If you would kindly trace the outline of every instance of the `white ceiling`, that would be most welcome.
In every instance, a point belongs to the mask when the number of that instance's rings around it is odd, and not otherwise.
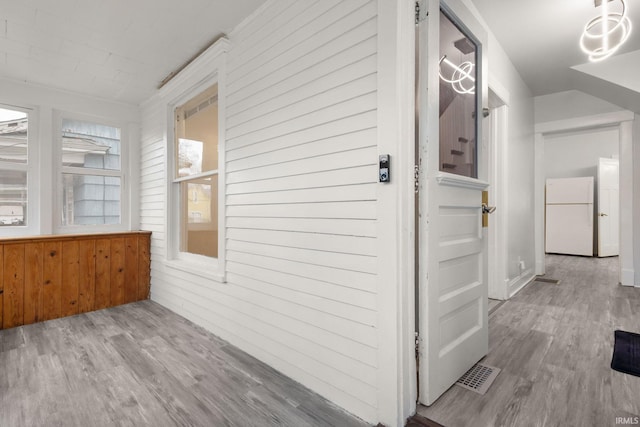
[[[616,55],[598,63],[589,63],[586,56],[579,47],[579,39],[585,24],[600,13],[600,8],[596,9],[593,0],[472,0],[526,83],[535,96],[575,89],[581,90],[588,93],[590,86],[602,84],[614,84],[633,91],[635,95],[640,95],[640,2],[633,0],[627,0],[630,18],[634,26],[631,36]],[[579,74],[585,74],[594,78],[588,79]],[[607,92],[601,89],[599,93]]]
[[[161,81],[221,35],[231,30],[266,0],[132,0],[0,0],[0,77],[82,93],[98,97],[137,104],[151,96]]]
[[[588,63],[574,66],[573,69],[596,77],[605,80],[614,82],[621,86],[636,92],[640,93],[640,50],[636,50],[628,53],[618,55],[610,58],[606,61],[595,63]]]
[[[223,33],[227,33],[266,0],[187,0],[183,1],[155,0],[0,0],[0,77],[88,94],[99,97],[137,104],[152,95],[160,82]],[[585,23],[598,13],[591,0],[472,0],[535,96],[578,88],[588,93],[590,88],[608,82],[617,85],[613,89],[601,86],[595,95],[614,92],[620,96],[619,85],[638,98],[640,106],[640,78],[635,70],[640,70],[640,2],[628,0],[635,31],[617,56],[599,63],[589,63],[577,44]]]

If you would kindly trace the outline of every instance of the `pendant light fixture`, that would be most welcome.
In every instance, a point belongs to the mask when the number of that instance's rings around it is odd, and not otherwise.
[[[632,29],[632,25],[628,15],[628,9],[624,0],[595,0],[595,7],[602,7],[601,15],[595,17],[588,22],[585,26],[580,41],[581,48],[585,53],[589,55],[589,60],[594,62],[603,60],[614,54],[629,37]],[[617,3],[619,10],[614,10]]]
[[[469,61],[465,61],[458,66],[453,63],[444,55],[439,62],[439,76],[444,82],[449,83],[456,92],[460,94],[475,94],[475,79],[473,76],[474,64]],[[444,76],[442,68],[443,64],[445,64],[452,70],[450,78]]]

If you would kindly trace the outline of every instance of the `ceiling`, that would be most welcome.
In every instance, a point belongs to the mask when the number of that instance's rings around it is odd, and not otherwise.
[[[137,105],[152,95],[161,82],[221,35],[229,32],[266,0],[187,0],[183,2],[164,0],[19,0],[0,0],[0,77],[77,92]],[[534,95],[541,95],[573,89],[577,89],[640,112],[640,79],[635,71],[640,69],[640,4],[631,0],[630,16],[635,26],[634,33],[616,56],[599,63],[589,63],[577,44],[584,24],[598,13],[591,0],[472,0]]]
[[[210,44],[221,35],[226,34],[266,0],[187,0],[183,1],[157,0],[0,0],[0,77],[77,92],[137,105],[152,95],[162,80]]]
[[[590,63],[579,47],[580,36],[586,23],[600,13],[601,8],[596,9],[593,0],[472,0],[472,1],[524,80],[535,96],[570,90],[579,90],[636,111],[640,110],[640,62],[640,2],[627,0],[629,15],[634,27],[631,36],[616,55],[600,62]]]

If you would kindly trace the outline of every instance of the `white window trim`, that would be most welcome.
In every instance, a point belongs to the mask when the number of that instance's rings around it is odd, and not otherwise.
[[[219,169],[215,169],[217,170],[209,170],[201,173],[190,175],[179,177],[174,179],[173,182],[176,183],[180,183],[180,182],[196,180],[201,178],[205,178],[216,175],[219,175]],[[173,160],[175,161],[175,154]]]
[[[225,167],[226,161],[225,151],[226,85],[225,79],[226,75],[225,64],[229,43],[226,38],[221,38],[160,89],[157,96],[166,107],[166,133],[165,138],[166,145],[167,212],[166,229],[167,240],[165,265],[170,268],[183,271],[222,283],[226,282],[226,199],[225,195],[226,181]],[[180,237],[180,202],[178,188],[181,178],[175,178],[175,147],[174,116],[175,108],[183,104],[215,83],[218,84],[218,173],[218,259],[179,251]],[[187,178],[193,179],[194,175]]]
[[[54,185],[52,227],[55,234],[83,234],[130,231],[130,184],[128,179],[130,151],[129,128],[124,122],[106,120],[100,117],[59,110],[54,110],[53,119],[54,123],[53,128],[53,165],[55,181]],[[94,175],[120,178],[121,197],[120,202],[120,224],[80,225],[62,225],[62,201],[63,187],[62,176],[65,172],[81,175]],[[116,170],[70,167],[62,165],[62,119],[76,120],[119,128],[121,149],[120,162],[120,170]]]
[[[8,170],[26,171],[27,175],[27,224],[22,226],[4,226],[0,227],[0,235],[8,237],[29,235],[33,235],[38,233],[40,221],[40,194],[36,190],[39,186],[40,179],[38,133],[39,121],[39,116],[36,108],[28,105],[23,105],[19,106],[7,104],[0,104],[0,108],[24,112],[28,114],[27,149],[27,165],[12,163],[1,163],[0,168]]]

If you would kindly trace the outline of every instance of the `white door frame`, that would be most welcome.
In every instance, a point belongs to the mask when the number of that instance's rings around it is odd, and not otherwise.
[[[414,32],[415,0],[388,1],[382,0],[377,3],[378,34],[377,71],[377,143],[379,154],[389,154],[391,158],[391,182],[378,184],[377,193],[378,237],[376,241],[378,258],[377,291],[377,306],[378,362],[376,374],[377,412],[377,422],[393,427],[404,426],[406,419],[416,412],[417,391],[415,345],[415,280],[414,276],[415,248],[414,172],[415,106],[415,37]]]
[[[619,126],[620,188],[620,238],[619,279],[621,284],[627,286],[634,286],[633,231],[633,153],[632,149],[634,113],[626,110],[617,112],[535,124],[535,205],[535,274],[540,275],[545,274],[544,221],[544,192],[545,184],[544,145],[545,135],[611,126]]]
[[[508,204],[507,196],[508,148],[508,134],[509,92],[500,85],[498,81],[489,76],[489,100],[490,116],[485,121],[485,134],[483,138],[483,147],[489,154],[489,205],[497,207],[496,211],[489,217],[488,236],[488,296],[493,299],[505,300],[509,298],[509,281],[507,269],[507,241],[508,232],[506,211]]]

